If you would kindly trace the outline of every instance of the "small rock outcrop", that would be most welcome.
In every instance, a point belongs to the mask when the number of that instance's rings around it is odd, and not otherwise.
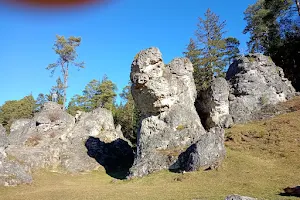
[[[75,124],[75,118],[62,110],[61,106],[53,102],[46,102],[41,111],[34,116],[33,119],[23,119],[17,120],[12,124],[10,133],[7,139],[2,127],[0,127],[0,154],[2,151],[3,159],[1,160],[0,171],[0,175],[11,174],[15,170],[19,170],[21,174],[15,174],[19,181],[14,180],[1,182],[0,176],[0,184],[10,185],[12,184],[27,183],[29,179],[25,173],[29,173],[34,170],[44,168],[56,171],[62,170],[74,173],[92,170],[98,168],[100,164],[106,167],[112,158],[121,160],[124,157],[131,157],[132,161],[134,156],[129,142],[123,136],[122,132],[115,128],[111,111],[100,108],[88,113],[81,113]],[[101,151],[96,151],[112,143],[115,149],[119,149],[118,153],[112,153],[106,150]],[[88,146],[86,145],[91,136],[100,141],[101,146],[93,145]],[[6,170],[9,166],[12,170]],[[89,152],[94,152],[92,156]],[[127,149],[123,150],[126,145]],[[129,167],[127,165],[127,172]]]
[[[227,72],[226,77],[230,87],[229,104],[229,109],[235,123],[243,123],[252,120],[253,113],[259,110],[266,105],[270,105],[285,101],[295,96],[295,90],[288,79],[287,80],[284,76],[283,70],[275,65],[273,61],[268,57],[261,54],[251,54],[244,57],[240,57],[231,64]]]
[[[224,78],[220,77],[214,79],[210,87],[205,91],[199,92],[195,105],[198,113],[203,123],[204,127],[208,130],[211,128],[218,126],[220,127],[229,128],[233,123],[232,117],[229,113],[229,86],[227,82]]]
[[[152,47],[138,53],[131,66],[131,76],[132,85],[131,89],[134,100],[143,116],[138,136],[137,152],[133,166],[130,170],[130,177],[139,177],[163,169],[177,169],[182,167],[176,164],[179,155],[183,152],[190,146],[198,141],[207,134],[201,123],[200,119],[196,111],[194,104],[196,96],[196,89],[193,77],[193,67],[191,62],[186,58],[175,58],[168,64],[164,64],[161,53],[157,48]]]

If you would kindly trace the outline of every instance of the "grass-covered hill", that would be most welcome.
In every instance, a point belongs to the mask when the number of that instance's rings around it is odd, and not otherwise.
[[[227,195],[235,193],[242,195],[255,197],[259,199],[280,200],[288,200],[299,199],[299,197],[286,196],[282,195],[283,189],[289,186],[295,186],[300,184],[300,96],[293,99],[280,105],[281,110],[290,110],[291,112],[279,115],[271,119],[263,120],[241,125],[236,125],[226,131],[226,137],[227,157],[221,167],[216,170],[206,171],[201,171],[181,174],[164,171],[147,176],[143,178],[131,180],[118,180],[114,179],[105,173],[104,169],[83,174],[75,175],[41,171],[34,173],[34,183],[31,185],[23,185],[15,187],[0,187],[0,199],[7,200],[85,200],[112,199],[116,200],[135,199],[144,200],[167,199],[186,200],[190,199],[205,200],[218,200],[224,199]]]

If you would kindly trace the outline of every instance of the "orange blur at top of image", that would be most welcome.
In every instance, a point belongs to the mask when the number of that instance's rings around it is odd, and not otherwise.
[[[52,8],[70,7],[86,5],[98,3],[97,4],[107,3],[108,0],[0,0],[0,2],[1,2],[12,5],[21,6],[27,6],[31,7],[31,6],[35,7]]]

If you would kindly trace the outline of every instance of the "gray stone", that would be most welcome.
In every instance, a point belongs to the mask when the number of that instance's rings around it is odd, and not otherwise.
[[[55,132],[57,136],[58,135],[71,131],[75,124],[75,118],[69,114],[62,110],[62,106],[54,102],[46,102],[42,108],[41,112],[38,113],[34,116],[33,121],[35,121],[36,127],[36,131],[42,133],[46,133],[44,132],[50,133]]]
[[[10,128],[10,133],[8,136],[9,144],[15,145],[16,144],[20,144],[24,143],[29,136],[26,134],[32,131],[31,130],[35,128],[35,123],[29,119],[18,119],[13,122]]]
[[[31,169],[31,170],[35,170],[43,168],[50,168],[53,164],[52,158],[51,160],[53,148],[46,150],[41,147],[32,147],[17,145],[9,145],[7,149],[6,148],[6,153],[8,157],[12,157],[17,161],[23,165]]]
[[[229,113],[229,87],[227,81],[223,78],[219,77],[214,79],[210,87],[205,91],[199,92],[195,105],[198,113],[206,129],[208,130],[213,127],[220,126],[220,127],[229,128],[233,123],[232,117]]]
[[[32,178],[31,176],[24,167],[19,164],[13,157],[7,157],[1,154],[0,155],[0,185],[7,186],[15,186],[19,184],[24,184],[24,183],[28,184],[32,182]]]
[[[230,195],[226,197],[225,200],[258,200],[255,198],[245,196],[235,195]]]
[[[223,128],[215,127],[210,130],[207,134],[203,135],[201,139],[194,144],[190,146],[187,150],[180,155],[178,160],[181,170],[188,171],[195,171],[201,168],[208,169],[214,169],[219,167],[222,161],[225,157],[226,152],[224,144],[224,136],[225,132]]]
[[[54,102],[46,102],[39,113],[36,113],[33,119],[23,119],[15,120],[12,124],[8,138],[9,140],[9,144],[14,145],[26,145],[26,141],[27,142],[33,139],[42,138],[50,138],[54,137],[58,135],[62,135],[72,130],[75,124],[75,120],[74,117],[63,111],[61,105]]]
[[[196,89],[193,77],[193,67],[191,62],[186,58],[175,58],[168,64],[164,64],[159,49],[152,47],[138,53],[131,66],[131,76],[132,85],[131,89],[134,100],[143,116],[140,129],[138,133],[137,151],[134,163],[127,178],[143,176],[156,171],[164,169],[168,169],[176,163],[179,155],[183,152],[191,145],[201,139],[206,132],[202,125],[194,105],[196,94]]]
[[[110,142],[115,140],[119,138],[123,138],[123,133],[119,130],[117,131],[115,127],[113,117],[111,111],[108,110],[103,108],[99,108],[87,113],[81,113],[79,118],[75,125],[71,130],[67,132],[68,134],[62,136],[62,140],[64,136],[65,137],[72,138],[82,137],[86,139],[90,136],[97,137],[102,141],[106,142]]]
[[[3,149],[7,147],[8,143],[8,140],[5,128],[1,125],[3,124],[0,124],[0,149],[3,148]]]
[[[252,115],[254,112],[258,111],[264,106],[270,104],[276,104],[287,100],[295,96],[295,90],[291,84],[284,76],[283,70],[275,65],[273,61],[270,58],[260,54],[251,54],[247,56],[239,58],[230,66],[226,75],[226,79],[228,80],[230,88],[229,103],[230,106],[229,111],[235,123],[243,123],[252,120]]]

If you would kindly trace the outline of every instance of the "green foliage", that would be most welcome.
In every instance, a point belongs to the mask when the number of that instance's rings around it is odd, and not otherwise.
[[[245,18],[247,25],[244,30],[244,33],[250,33],[250,39],[248,42],[248,48],[251,53],[258,52],[268,55],[272,58],[276,65],[282,67],[286,75],[292,82],[295,88],[300,90],[300,61],[299,57],[300,45],[299,43],[300,39],[300,24],[297,9],[297,3],[300,1],[288,0],[259,0],[254,4],[249,6],[245,12]]]
[[[49,64],[47,68],[45,69],[50,70],[51,70],[51,74],[53,75],[57,67],[60,67],[63,77],[63,83],[62,87],[63,91],[63,109],[65,109],[66,96],[66,92],[68,85],[69,68],[71,65],[75,66],[79,68],[84,68],[84,63],[82,62],[76,62],[77,57],[78,57],[77,53],[76,48],[80,46],[81,40],[81,38],[72,36],[67,39],[63,36],[56,35],[56,41],[54,45],[53,49],[55,52],[59,57],[56,63]]]
[[[92,103],[94,107],[100,107],[108,109],[112,111],[115,101],[116,96],[117,96],[115,92],[117,89],[116,85],[110,80],[105,76],[100,83],[96,94],[92,99]]]
[[[205,18],[199,18],[199,21],[197,25],[198,29],[197,29],[195,34],[197,41],[191,39],[186,52],[183,52],[185,56],[190,59],[193,64],[194,68],[194,77],[196,85],[197,91],[206,90],[210,85],[213,77],[217,77],[224,76],[224,69],[226,65],[226,59],[230,58],[235,55],[236,49],[238,45],[238,41],[233,41],[236,43],[226,43],[226,41],[223,37],[225,25],[225,21],[221,22],[218,16],[209,9],[205,13]]]
[[[136,137],[141,116],[140,112],[135,105],[133,98],[131,94],[130,86],[130,82],[126,87],[124,87],[120,96],[123,100],[123,105],[122,103],[118,106],[116,108],[114,115],[115,124],[120,124],[122,128],[122,131],[125,137],[131,141],[135,146],[136,142]]]
[[[108,109],[109,110],[113,111],[114,109],[114,105],[116,96],[117,96],[115,91],[118,90],[116,86],[112,81],[108,79],[106,75],[105,75],[102,80],[101,82],[97,80],[93,79],[88,83],[83,91],[83,95],[76,95],[73,97],[71,99],[68,106],[68,112],[73,115],[75,115],[77,110],[89,112],[99,107]]]
[[[46,97],[43,93],[39,93],[41,94],[38,94],[38,96],[36,100],[35,109],[35,111],[40,111],[42,106],[43,106],[43,104],[47,101]]]
[[[76,112],[79,111],[84,111],[88,112],[89,110],[86,106],[86,101],[84,97],[80,95],[74,95],[71,99],[68,105],[68,107],[67,112],[72,115],[75,116]]]
[[[45,96],[45,103],[46,101],[50,101],[54,100],[52,98],[52,94],[56,93],[58,95],[57,99],[57,103],[63,105],[64,97],[64,84],[61,79],[59,76],[56,81],[56,85],[54,87],[53,85],[50,91],[48,95],[47,93]]]
[[[1,106],[0,115],[0,119],[2,124],[6,129],[8,132],[10,129],[10,127],[13,121],[17,119],[26,118],[32,118],[35,107],[35,101],[32,95],[28,95],[23,98],[24,99],[19,100],[15,100],[7,101]]]
[[[207,82],[202,79],[206,76],[205,75],[203,68],[201,68],[200,63],[201,62],[200,60],[201,50],[199,49],[198,48],[196,43],[191,37],[190,42],[187,47],[187,51],[182,53],[192,62],[194,69],[194,70],[193,74],[195,83],[197,90],[198,91],[206,87],[203,85]]]
[[[225,39],[226,45],[226,60],[228,60],[228,65],[230,65],[232,63],[233,59],[234,59],[239,56],[240,52],[239,47],[240,43],[238,39],[233,37],[229,37]]]

